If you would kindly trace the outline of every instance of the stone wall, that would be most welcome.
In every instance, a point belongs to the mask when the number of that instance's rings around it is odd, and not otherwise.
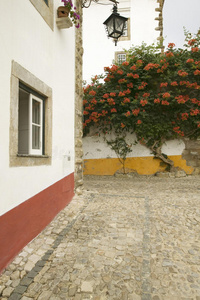
[[[160,33],[158,38],[157,39],[160,43],[161,52],[165,51],[164,50],[163,41],[163,11],[164,1],[166,0],[157,0],[158,4],[159,2],[159,7],[155,9],[159,14],[158,17],[157,17],[154,19],[158,21],[158,27],[157,27],[154,29],[160,32],[158,33]]]
[[[75,189],[78,191],[83,184],[83,163],[82,156],[83,158],[82,141],[82,99],[83,95],[82,88],[82,69],[83,61],[82,32],[82,1],[78,0],[76,2],[77,11],[79,12],[80,18],[80,26],[76,31],[76,52],[75,75]]]
[[[195,173],[200,174],[200,139],[198,140],[193,140],[185,139],[185,149],[182,154],[182,156],[186,161],[188,163],[186,164],[195,168]]]

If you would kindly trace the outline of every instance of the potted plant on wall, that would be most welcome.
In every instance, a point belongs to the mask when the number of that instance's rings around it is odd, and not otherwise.
[[[59,6],[57,11],[58,17],[58,19],[63,18],[68,18],[68,20],[70,19],[71,26],[65,27],[59,27],[62,28],[66,28],[70,27],[74,24],[76,28],[79,28],[80,24],[79,23],[80,16],[79,15],[76,11],[76,7],[73,4],[71,0],[61,0],[62,3],[63,1],[64,6]],[[57,25],[58,23],[60,24],[62,22],[58,22]],[[68,23],[69,25],[69,22]]]

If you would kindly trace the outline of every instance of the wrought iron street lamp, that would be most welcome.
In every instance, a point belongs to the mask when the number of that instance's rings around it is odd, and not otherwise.
[[[106,26],[107,33],[108,37],[110,37],[114,39],[115,45],[116,47],[118,39],[123,34],[125,26],[125,24],[128,19],[128,18],[120,16],[118,12],[117,11],[117,4],[115,3],[113,7],[113,12],[106,20],[103,24]]]

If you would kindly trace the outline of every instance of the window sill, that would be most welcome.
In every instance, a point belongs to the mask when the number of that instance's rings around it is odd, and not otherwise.
[[[45,155],[38,155],[24,154],[17,154],[17,157],[21,157],[36,158],[48,158],[51,156]]]
[[[52,157],[47,155],[36,155],[20,154],[16,154],[18,155],[11,156],[10,159],[10,167],[23,167],[21,166],[27,167],[38,166],[51,165],[51,163]]]

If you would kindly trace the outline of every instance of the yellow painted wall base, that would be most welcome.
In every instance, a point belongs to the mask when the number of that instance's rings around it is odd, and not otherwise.
[[[84,175],[114,175],[118,170],[122,169],[122,165],[117,158],[105,158],[103,159],[90,159],[84,160]],[[163,172],[165,169],[165,167],[160,165],[161,160],[157,159],[153,159],[153,157],[134,157],[126,159],[125,167],[134,171],[141,175],[152,175],[158,172]],[[170,159],[174,161],[174,167],[178,167],[186,172],[186,174],[192,174],[195,168],[186,165],[186,161],[183,159],[181,155],[177,155],[173,156],[169,156]]]

